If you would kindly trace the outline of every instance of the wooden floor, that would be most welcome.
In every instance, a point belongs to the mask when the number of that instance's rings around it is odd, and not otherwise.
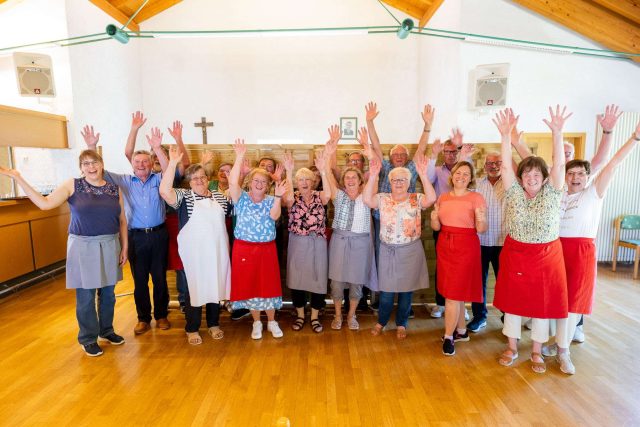
[[[444,357],[441,352],[442,319],[428,319],[426,307],[416,305],[407,340],[398,342],[393,329],[376,338],[368,333],[375,320],[374,314],[360,316],[361,331],[330,331],[328,318],[324,318],[325,332],[315,336],[307,323],[302,333],[290,331],[291,315],[282,311],[279,321],[286,335],[277,341],[267,333],[261,341],[250,340],[250,319],[232,322],[226,313],[220,322],[227,336],[221,341],[213,341],[203,331],[204,345],[194,347],[186,344],[183,316],[175,310],[169,315],[174,327],[167,331],[155,330],[137,338],[132,332],[136,319],[132,295],[117,298],[115,328],[127,341],[121,347],[104,346],[105,354],[95,359],[85,356],[76,340],[77,328],[74,312],[74,293],[64,289],[64,278],[37,285],[0,302],[0,426],[125,426],[144,425],[167,426],[275,426],[283,416],[294,426],[549,425],[640,426],[640,281],[631,281],[631,269],[623,266],[617,274],[601,265],[595,313],[586,322],[587,342],[571,346],[577,374],[570,377],[561,373],[555,361],[549,361],[546,375],[532,373],[527,357],[531,349],[527,333],[521,344],[521,357],[512,368],[503,368],[495,361],[505,344],[497,311],[491,309],[488,328],[473,336],[469,343],[458,343],[455,357]],[[132,290],[130,277],[116,287],[119,294]]]

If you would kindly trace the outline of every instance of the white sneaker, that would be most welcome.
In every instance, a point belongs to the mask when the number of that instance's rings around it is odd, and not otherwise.
[[[470,317],[467,309],[465,307],[465,321],[469,321],[470,319]]]
[[[583,329],[583,325],[579,325],[581,326],[577,326],[573,337],[572,341],[580,343],[583,343],[585,340],[585,335]]]
[[[254,321],[251,336],[252,339],[257,340],[261,339],[262,337],[263,325],[261,321]]]
[[[440,318],[443,316],[444,310],[444,308],[445,307],[436,305],[432,307],[430,315],[433,318]]]
[[[282,338],[284,334],[283,333],[278,324],[277,321],[273,320],[275,321],[269,321],[267,325],[267,330],[271,332],[274,339],[275,338]]]
[[[546,357],[556,356],[558,353],[558,348],[556,343],[549,345],[543,345],[541,350],[541,354]]]
[[[569,375],[573,375],[576,371],[574,366],[570,358],[570,354],[567,352],[557,354],[556,359],[560,365],[560,370],[564,373]]]

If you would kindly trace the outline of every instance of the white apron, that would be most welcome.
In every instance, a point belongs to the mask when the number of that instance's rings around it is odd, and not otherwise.
[[[231,278],[228,237],[225,224],[224,209],[212,198],[196,200],[192,192],[193,204],[193,211],[191,217],[180,231],[177,237],[179,254],[183,263],[189,291],[191,305],[196,307],[229,299]]]

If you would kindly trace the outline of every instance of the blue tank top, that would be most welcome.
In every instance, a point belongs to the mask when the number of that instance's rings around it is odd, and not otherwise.
[[[74,193],[68,200],[71,213],[71,219],[69,227],[69,234],[84,236],[113,235],[119,232],[120,223],[119,219],[121,210],[119,202],[119,190],[116,185],[108,182],[103,186],[97,187],[90,184],[83,178],[74,179]]]

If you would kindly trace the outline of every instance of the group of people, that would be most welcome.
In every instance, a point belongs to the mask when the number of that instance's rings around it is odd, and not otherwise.
[[[235,162],[219,164],[217,172],[207,172],[210,155],[202,163],[190,164],[182,139],[182,125],[176,121],[168,131],[176,142],[168,151],[162,147],[162,132],[154,127],[146,138],[153,152],[134,149],[139,128],[147,121],[140,112],[134,113],[125,151],[134,174],[116,174],[104,170],[104,162],[95,149],[101,135],[86,125],[82,133],[88,148],[78,157],[82,177],[65,182],[47,197],[39,194],[14,170],[0,169],[0,174],[12,177],[38,207],[49,210],[68,201],[71,210],[67,262],[67,288],[76,289],[79,342],[90,357],[102,354],[98,341],[123,344],[125,339],[113,331],[114,288],[128,259],[131,267],[138,320],[133,332],[138,335],[149,331],[153,317],[157,328],[169,329],[166,269],[176,269],[179,298],[184,305],[188,344],[202,344],[199,332],[204,308],[208,332],[214,340],[224,338],[219,323],[220,301],[229,301],[234,312],[248,311],[253,319],[251,338],[262,339],[261,311],[266,313],[268,330],[275,339],[285,335],[274,317],[283,304],[277,244],[278,229],[287,228],[286,280],[297,315],[290,328],[300,332],[306,323],[305,307],[310,300],[310,328],[317,334],[325,329],[319,316],[328,290],[336,308],[330,329],[360,329],[355,310],[367,289],[378,294],[378,318],[370,334],[380,336],[389,322],[396,298],[396,338],[406,339],[414,291],[430,286],[422,237],[422,212],[431,207],[430,223],[436,244],[436,303],[431,316],[444,318],[442,354],[455,355],[455,343],[469,340],[469,332],[478,332],[487,325],[486,284],[490,263],[497,277],[494,306],[503,312],[508,346],[497,361],[507,367],[517,359],[523,318],[531,318],[532,368],[538,374],[547,370],[543,356],[556,356],[563,373],[575,373],[568,348],[582,315],[592,313],[596,265],[594,241],[604,196],[617,167],[640,140],[640,122],[628,142],[609,160],[612,131],[621,112],[612,105],[598,119],[604,133],[593,162],[573,159],[573,147],[563,142],[562,128],[571,114],[561,107],[549,108],[550,118],[544,121],[553,133],[553,165],[530,153],[517,128],[518,117],[509,109],[499,112],[493,120],[501,136],[501,152],[488,152],[483,160],[486,176],[478,181],[471,158],[475,147],[462,141],[462,133],[456,129],[447,141],[434,140],[429,157],[425,154],[436,110],[427,104],[422,112],[423,128],[413,159],[404,145],[395,145],[385,160],[375,125],[378,107],[372,102],[366,106],[366,126],[358,130],[357,139],[363,149],[349,155],[345,169],[338,169],[336,156],[341,130],[331,125],[327,144],[317,152],[314,164],[296,170],[292,155],[286,154],[281,162],[265,157],[252,169],[243,139],[234,141]],[[465,302],[471,302],[473,317],[467,325]],[[150,275],[153,283],[153,315],[148,283]],[[522,159],[518,165],[511,156],[513,146]],[[343,299],[348,299],[346,319],[342,315]],[[549,344],[550,329],[555,331],[555,344]],[[286,208],[287,223],[277,227]],[[329,201],[333,206],[333,219],[329,221]],[[415,191],[418,177],[424,192]],[[435,165],[441,152],[445,163]]]

